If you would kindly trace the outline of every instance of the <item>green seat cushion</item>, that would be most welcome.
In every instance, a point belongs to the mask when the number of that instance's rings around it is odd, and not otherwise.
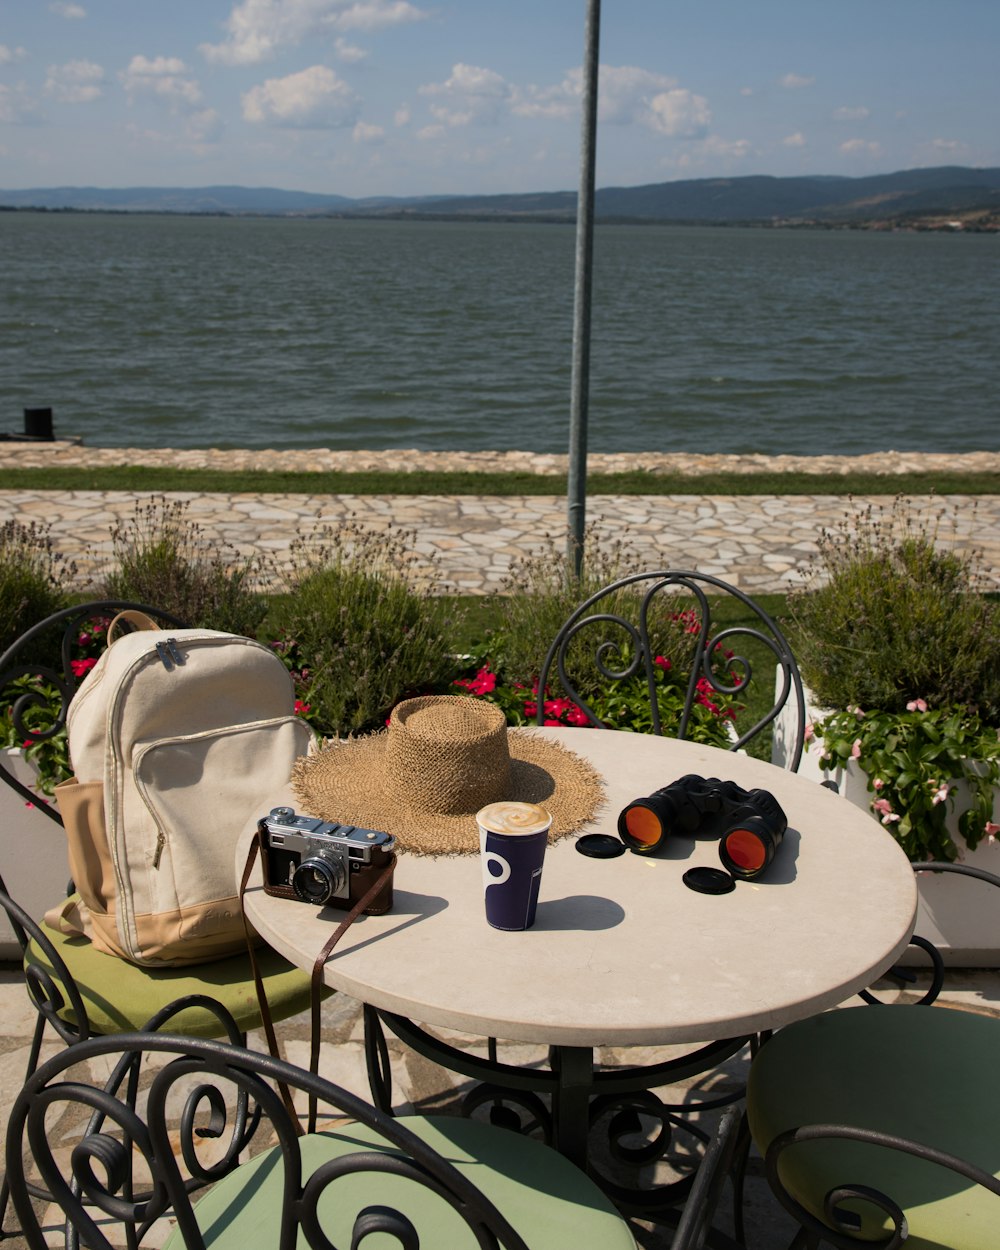
[[[464,1174],[490,1200],[530,1246],[548,1250],[635,1250],[635,1241],[626,1223],[589,1177],[549,1147],[506,1130],[460,1117],[402,1117],[398,1120]],[[337,1247],[349,1247],[356,1214],[370,1205],[399,1209],[416,1226],[421,1246],[441,1250],[477,1250],[478,1245],[462,1217],[442,1197],[411,1179],[371,1171],[350,1174],[331,1184],[320,1199],[319,1214],[324,1233]],[[196,1203],[195,1214],[207,1246],[213,1250],[275,1250],[282,1206],[283,1155],[274,1147],[255,1157],[220,1182]],[[341,1129],[300,1138],[305,1178],[326,1161],[360,1151],[403,1154],[372,1129],[352,1123]],[[398,1250],[398,1242],[380,1233],[364,1240],[365,1250]],[[179,1250],[184,1243],[176,1229],[164,1250]],[[300,1231],[298,1245],[303,1250],[309,1245]]]
[[[761,1049],[752,1066],[747,1094],[747,1109],[752,1136],[762,1153],[779,1133],[798,1126],[826,1123],[874,1129],[939,1149],[1000,1178],[1000,1019],[945,1007],[873,1006],[835,1010],[782,1029]],[[838,1184],[861,1183],[889,1195],[905,1212],[910,1228],[909,1250],[995,1250],[1000,1244],[1000,1197],[949,1170],[902,1153],[864,1143],[825,1141],[797,1144],[783,1152],[780,1180],[804,1208],[821,1217],[823,1196]],[[866,1204],[849,1203],[846,1207],[862,1217],[862,1237],[872,1241],[891,1227]]]
[[[42,930],[66,964],[80,992],[93,1032],[106,1035],[140,1029],[161,1007],[187,994],[204,994],[223,1004],[231,1013],[244,1033],[260,1026],[260,1011],[247,952],[242,952],[220,960],[178,968],[153,969],[136,966],[123,959],[96,950],[87,938],[66,936],[43,923]],[[277,1022],[307,1009],[310,1001],[309,977],[267,946],[258,947],[257,957],[272,1017]],[[200,1007],[190,1008],[174,1017],[166,1028],[190,1036],[215,1038],[222,1034],[217,1017]],[[31,942],[23,962],[52,972],[51,962],[37,943]],[[58,1013],[71,1024],[76,1024],[73,1011],[67,1006]]]

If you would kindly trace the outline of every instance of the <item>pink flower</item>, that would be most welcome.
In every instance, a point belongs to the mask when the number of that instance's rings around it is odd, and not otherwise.
[[[946,801],[949,793],[949,788],[946,783],[936,790],[932,798],[932,805],[937,805]]]
[[[815,728],[813,722],[807,722],[804,731],[804,741],[809,742],[815,738]]]
[[[851,757],[854,759],[860,759],[861,753],[862,743],[860,738],[854,740],[851,750]]]
[[[883,779],[877,777],[873,779],[872,783],[873,789],[877,791],[882,789],[885,783]]]
[[[888,813],[883,815],[882,820],[883,825],[887,825],[891,823],[900,821],[900,815],[893,813]]]
[[[908,702],[906,705],[906,710],[911,711],[918,711],[922,713],[928,711],[928,706],[925,700],[921,698],[917,698]]]
[[[997,833],[1000,833],[1000,824],[997,824],[989,820],[985,825],[985,833],[990,836],[991,840]]]
[[[872,803],[872,807],[875,812],[883,815],[891,813],[891,805],[887,799],[881,798],[876,800]]]

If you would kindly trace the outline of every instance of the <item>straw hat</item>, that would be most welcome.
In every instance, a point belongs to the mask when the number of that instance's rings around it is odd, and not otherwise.
[[[318,753],[298,759],[292,774],[292,786],[305,811],[326,820],[382,830],[395,835],[401,849],[430,855],[479,851],[475,814],[481,807],[503,799],[541,804],[553,817],[550,841],[576,830],[593,818],[602,796],[602,782],[590,765],[565,747],[524,730],[508,730],[502,711],[495,705],[467,696],[425,696],[404,701],[394,708],[388,730],[363,737],[328,742]]]

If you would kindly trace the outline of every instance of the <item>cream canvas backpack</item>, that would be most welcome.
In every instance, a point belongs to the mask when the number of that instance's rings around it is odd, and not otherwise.
[[[285,792],[295,759],[309,751],[313,732],[295,714],[292,677],[272,650],[257,641],[211,630],[185,629],[161,631],[142,613],[123,613],[137,629],[111,642],[70,703],[67,724],[74,777],[55,789],[67,831],[71,874],[84,905],[75,924],[102,950],[145,966],[174,966],[211,960],[245,949],[235,857],[239,841]],[[62,928],[73,927],[69,911],[63,911]]]

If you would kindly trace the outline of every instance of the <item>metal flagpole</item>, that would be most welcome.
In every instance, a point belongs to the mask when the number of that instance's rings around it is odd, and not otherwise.
[[[568,503],[568,559],[578,579],[582,571],[585,522],[587,437],[589,390],[593,250],[593,222],[595,178],[600,20],[600,0],[587,0],[582,106],[581,164],[577,212],[574,306],[567,499]]]

